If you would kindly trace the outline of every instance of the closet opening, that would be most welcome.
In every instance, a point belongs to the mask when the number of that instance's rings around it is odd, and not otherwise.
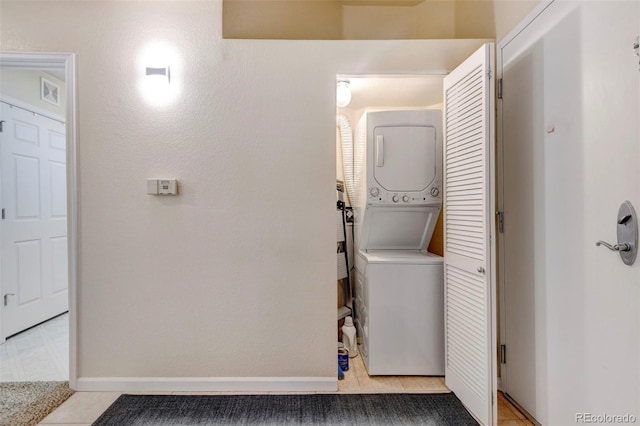
[[[338,349],[344,360],[347,351],[349,368],[339,382],[339,390],[402,392],[450,392],[444,383],[444,337],[442,264],[443,244],[442,211],[442,118],[443,74],[423,75],[350,75],[336,75],[336,158],[338,283],[337,318]],[[381,210],[374,214],[374,223],[363,225],[367,197],[372,197],[367,178],[382,182],[375,197]],[[371,118],[378,116],[382,121],[375,125],[384,134],[374,153],[367,144],[367,127],[372,128]],[[367,234],[367,247],[363,246],[363,232]],[[400,148],[396,151],[393,144],[397,138]],[[385,307],[378,306],[384,300]]]

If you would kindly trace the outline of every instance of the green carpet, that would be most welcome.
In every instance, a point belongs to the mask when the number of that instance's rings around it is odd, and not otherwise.
[[[32,426],[37,424],[72,395],[75,392],[69,388],[68,382],[4,382],[0,383],[0,426]]]

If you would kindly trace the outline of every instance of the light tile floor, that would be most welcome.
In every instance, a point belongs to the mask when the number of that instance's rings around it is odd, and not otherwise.
[[[0,381],[68,380],[68,314],[64,314],[9,339],[0,346]],[[451,392],[446,386],[443,377],[407,376],[368,376],[361,355],[350,359],[350,369],[345,372],[345,379],[338,381],[338,393],[434,393]],[[91,424],[120,396],[121,392],[77,392],[57,409],[43,420],[40,424],[45,425],[55,424],[59,426],[70,425],[78,426]],[[533,425],[499,392],[498,404],[499,426],[514,426]],[[171,394],[235,394],[219,392],[167,392]],[[139,392],[144,393],[164,393],[162,392]]]
[[[524,426],[526,425],[533,426],[533,423],[513,405],[507,400],[502,392],[498,392],[498,426]]]
[[[69,321],[68,314],[64,314],[7,339],[0,347],[0,382],[25,381],[66,381],[69,377]]]
[[[350,359],[350,369],[345,374],[345,379],[338,382],[338,393],[391,393],[395,392],[408,393],[426,393],[447,392],[451,391],[444,385],[444,378],[440,377],[405,376],[368,376],[362,358],[358,357]],[[88,425],[95,421],[117,398],[121,394],[118,392],[77,392],[68,400],[41,422],[40,425]],[[532,425],[529,421],[499,393],[499,426],[515,426]],[[222,392],[164,392],[164,394],[198,394],[202,395],[235,394]],[[282,392],[261,392],[275,394]]]
[[[364,365],[362,357],[360,355],[349,359],[349,370],[345,372],[345,379],[338,381],[338,393],[378,393],[382,392],[389,393],[401,392],[408,393],[430,393],[451,392],[445,385],[443,377],[413,376],[369,376]]]

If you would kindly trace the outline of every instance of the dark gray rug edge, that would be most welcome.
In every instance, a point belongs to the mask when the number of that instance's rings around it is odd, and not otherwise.
[[[353,394],[271,394],[249,395],[163,395],[123,394],[92,424],[96,426],[123,425],[185,425],[224,424],[228,425],[317,424],[335,425],[344,424],[416,425],[461,426],[478,424],[455,395],[450,393],[375,393]]]

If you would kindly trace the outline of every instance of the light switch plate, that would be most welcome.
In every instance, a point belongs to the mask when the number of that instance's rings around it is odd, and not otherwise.
[[[147,194],[154,195],[158,195],[158,179],[149,178],[148,180],[147,178]]]

